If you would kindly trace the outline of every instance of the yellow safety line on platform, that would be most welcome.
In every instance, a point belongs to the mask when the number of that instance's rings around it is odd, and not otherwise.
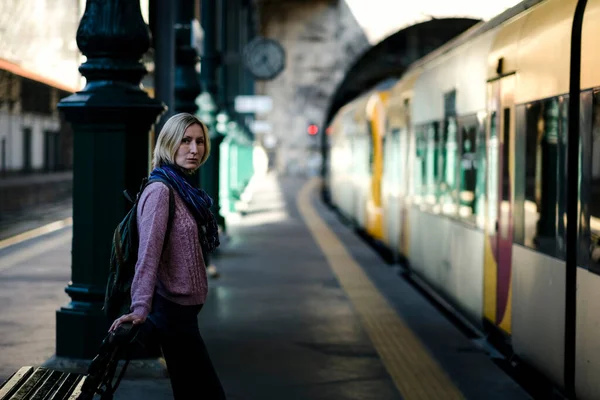
[[[17,244],[36,237],[56,231],[68,226],[72,226],[72,217],[70,217],[65,219],[51,223],[35,229],[16,235],[0,241],[0,250],[7,247]]]
[[[403,398],[408,400],[417,399],[464,399],[462,394],[428,352],[424,346],[394,310],[359,265],[352,257],[335,234],[320,217],[312,205],[311,194],[320,182],[320,178],[314,178],[304,185],[297,197],[298,208],[306,224],[325,255],[329,264],[360,317],[361,321],[386,368]]]
[[[24,262],[44,254],[62,245],[70,243],[72,239],[72,235],[69,231],[60,233],[56,236],[35,242],[34,244],[23,251],[19,251],[0,257],[0,272],[4,271]]]

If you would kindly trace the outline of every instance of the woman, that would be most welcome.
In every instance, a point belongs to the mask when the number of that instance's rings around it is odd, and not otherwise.
[[[153,157],[153,169],[149,179],[158,178],[167,182],[174,192],[175,210],[169,237],[165,238],[169,209],[169,187],[163,182],[150,183],[143,191],[139,200],[137,213],[139,238],[138,258],[131,290],[132,299],[131,312],[115,320],[110,328],[113,332],[121,323],[143,324],[144,337],[149,332],[159,341],[166,363],[175,399],[193,398],[212,399],[224,399],[225,395],[199,332],[197,316],[206,299],[208,289],[205,263],[203,254],[214,250],[219,244],[216,220],[209,209],[213,201],[204,191],[194,188],[188,179],[208,158],[210,150],[208,130],[204,124],[191,114],[181,113],[171,117],[165,124],[158,137]],[[168,242],[163,252],[163,242],[166,238]]]

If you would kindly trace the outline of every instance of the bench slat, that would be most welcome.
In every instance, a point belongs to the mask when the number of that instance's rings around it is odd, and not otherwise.
[[[63,400],[72,394],[75,389],[80,383],[82,381],[86,381],[82,375],[73,374],[69,374],[55,394],[47,400]]]
[[[85,381],[85,379],[81,379],[75,388],[72,394],[71,395],[68,399],[69,400],[79,400],[79,397],[82,393],[82,388]]]
[[[76,386],[83,377],[83,376],[76,374],[68,374],[57,389],[57,391],[50,397],[46,400],[63,400],[72,393]]]
[[[54,394],[59,387],[61,382],[66,378],[69,374],[59,371],[51,371],[39,388],[30,398],[33,400],[45,400]]]
[[[30,366],[26,366],[21,368],[8,379],[0,388],[0,400],[5,400],[9,398],[27,379],[34,371],[34,367]]]
[[[10,400],[28,400],[35,392],[40,385],[44,382],[46,378],[50,373],[49,369],[41,368],[37,368],[34,372],[21,386],[16,392],[16,393],[11,396]]]
[[[82,393],[82,387],[87,377],[81,374],[58,371],[42,367],[36,368],[28,366],[20,369],[7,380],[0,388],[0,400],[76,400],[91,399],[90,395],[85,395],[78,399]]]

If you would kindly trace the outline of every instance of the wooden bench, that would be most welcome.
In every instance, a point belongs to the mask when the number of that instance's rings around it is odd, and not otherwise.
[[[100,395],[101,400],[109,400],[113,398],[113,393],[118,387],[129,363],[128,348],[136,339],[139,328],[131,323],[124,323],[116,331],[108,334],[101,344],[98,355],[93,359],[88,369],[87,374],[63,372],[43,367],[26,366],[21,368],[0,386],[0,400],[92,400],[95,394]],[[126,360],[116,381],[113,379],[116,375],[119,360]]]
[[[79,400],[92,399],[94,394],[86,394],[82,393],[82,388],[86,379],[86,375],[57,371],[42,367],[25,366],[21,368],[0,386],[0,400],[51,400]]]

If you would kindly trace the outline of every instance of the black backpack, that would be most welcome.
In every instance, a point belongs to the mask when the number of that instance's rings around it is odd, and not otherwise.
[[[167,185],[169,189],[169,213],[167,227],[163,244],[163,253],[166,247],[170,233],[175,209],[173,190],[168,182],[160,178],[144,179],[134,201],[128,192],[124,191],[125,197],[132,202],[133,206],[116,228],[113,235],[108,279],[107,283],[103,310],[106,316],[112,321],[123,315],[130,313],[131,299],[131,287],[138,257],[139,237],[137,226],[137,206],[143,190],[151,183],[159,181]]]

